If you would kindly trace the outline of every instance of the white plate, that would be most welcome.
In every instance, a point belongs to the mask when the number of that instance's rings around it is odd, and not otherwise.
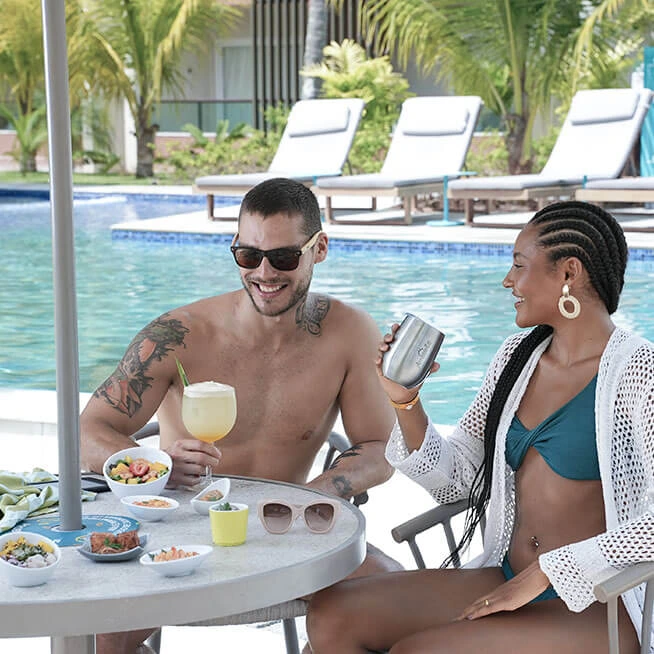
[[[209,508],[215,504],[227,501],[230,490],[231,483],[229,478],[220,478],[207,486],[198,493],[190,500],[193,507],[197,512],[205,515],[209,515]],[[220,499],[210,500],[208,501],[199,499],[207,493],[216,490],[220,491],[223,495]]]
[[[121,502],[136,518],[146,521],[156,521],[161,520],[173,513],[180,505],[177,501],[169,497],[154,495],[134,495],[121,498]],[[143,506],[135,503],[152,500],[164,500],[169,506],[163,507]]]
[[[175,545],[176,549],[188,552],[198,552],[195,556],[169,561],[156,562],[152,560],[153,556],[159,553],[163,550],[170,550],[172,546],[157,549],[142,555],[139,560],[141,564],[166,577],[171,577],[184,576],[192,573],[209,555],[213,550],[212,546],[192,544],[184,544],[180,545]]]
[[[91,551],[90,543],[88,539],[81,546],[77,548],[78,552],[85,557],[97,562],[118,562],[131,560],[136,558],[144,552],[144,548],[149,538],[149,534],[145,533],[139,535],[139,546],[126,551],[113,554],[103,554],[95,553]]]

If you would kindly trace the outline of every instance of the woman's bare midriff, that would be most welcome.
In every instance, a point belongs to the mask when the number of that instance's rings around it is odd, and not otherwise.
[[[577,542],[597,535],[605,530],[604,507],[600,480],[569,480],[555,473],[536,449],[530,447],[515,477],[516,495],[516,517],[508,555],[511,566],[516,574],[535,561],[540,554],[573,542]]]

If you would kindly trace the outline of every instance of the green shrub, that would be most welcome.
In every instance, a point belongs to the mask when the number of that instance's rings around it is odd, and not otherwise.
[[[216,128],[216,134],[213,140],[205,136],[199,128],[190,124],[184,126],[194,139],[191,144],[174,144],[166,157],[159,157],[157,161],[166,165],[169,171],[168,176],[173,182],[188,183],[198,176],[210,174],[234,174],[263,171],[267,169],[277,149],[282,132],[288,117],[288,109],[282,106],[270,106],[263,114],[269,128],[267,132],[255,129],[242,123],[230,130],[228,121],[219,121]]]
[[[319,64],[303,69],[301,75],[321,78],[321,96],[327,98],[362,98],[365,102],[365,108],[348,159],[350,169],[353,174],[379,171],[381,167],[390,143],[392,130],[399,116],[402,102],[413,94],[409,92],[409,82],[399,73],[395,72],[387,56],[369,59],[364,49],[354,41],[346,39],[340,44],[333,42],[323,49],[323,61]]]

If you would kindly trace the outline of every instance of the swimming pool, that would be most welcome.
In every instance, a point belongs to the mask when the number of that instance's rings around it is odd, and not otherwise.
[[[500,283],[510,263],[509,255],[487,256],[431,252],[411,253],[347,248],[335,240],[327,260],[315,268],[313,290],[325,292],[368,310],[382,330],[409,310],[438,326],[447,336],[439,358],[442,370],[426,383],[424,395],[432,418],[441,423],[453,423],[470,403],[494,352],[507,335],[515,330],[513,300]],[[134,334],[146,323],[168,309],[206,296],[239,288],[240,282],[225,238],[225,243],[175,243],[112,239],[109,227],[116,222],[203,209],[203,198],[154,198],[118,196],[86,197],[75,200],[76,257],[81,391],[91,391],[112,372]],[[53,389],[55,382],[51,246],[48,203],[43,199],[26,203],[0,196],[0,382],[0,387]],[[654,262],[633,260],[629,265],[628,281],[615,322],[654,340]]]

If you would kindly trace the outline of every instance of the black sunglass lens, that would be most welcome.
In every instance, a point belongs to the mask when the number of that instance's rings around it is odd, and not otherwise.
[[[296,251],[290,250],[278,250],[269,252],[267,256],[272,266],[278,270],[287,271],[294,270],[298,267],[299,261],[299,257]]]
[[[251,248],[239,248],[241,247],[235,249],[234,254],[237,264],[242,267],[252,269],[257,268],[260,264],[263,258],[263,254],[261,251]]]

